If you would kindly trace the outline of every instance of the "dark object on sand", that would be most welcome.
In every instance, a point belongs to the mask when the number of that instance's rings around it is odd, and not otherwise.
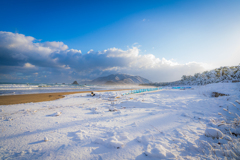
[[[227,96],[229,96],[229,94],[225,94],[216,92],[212,92],[212,97]]]
[[[96,95],[92,92],[91,91],[91,96],[95,96]]]
[[[78,85],[78,82],[76,81],[75,80],[72,84]]]
[[[109,109],[110,113],[111,112],[119,111],[117,109]]]

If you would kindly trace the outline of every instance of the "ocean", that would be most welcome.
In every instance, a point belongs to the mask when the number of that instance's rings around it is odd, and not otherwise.
[[[62,92],[66,92],[83,91],[87,91],[102,90],[107,88],[102,86],[86,85],[77,85],[69,84],[51,83],[0,83],[0,95],[11,95],[24,94],[41,93],[45,93]]]
[[[74,85],[69,83],[63,84],[65,83],[0,83],[0,95],[11,95],[26,94],[43,93],[47,93],[66,92],[87,91],[106,90],[120,89],[124,89],[128,88],[130,88],[128,89],[140,87],[138,86],[116,86],[96,85]]]

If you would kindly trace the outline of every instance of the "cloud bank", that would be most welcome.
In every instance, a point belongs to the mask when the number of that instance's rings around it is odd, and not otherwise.
[[[1,76],[0,81],[12,81],[14,80],[50,82],[70,82],[74,80],[86,80],[95,78],[113,73],[124,73],[141,76],[155,82],[172,81],[179,80],[182,75],[188,75],[204,71],[204,69],[201,63],[194,62],[190,62],[186,64],[180,64],[171,60],[167,60],[164,58],[158,58],[151,54],[141,55],[139,47],[132,47],[127,50],[123,50],[116,48],[111,48],[101,51],[96,52],[92,50],[86,53],[82,53],[81,50],[69,49],[67,45],[62,42],[42,42],[30,36],[26,36],[22,34],[0,31],[0,74]]]

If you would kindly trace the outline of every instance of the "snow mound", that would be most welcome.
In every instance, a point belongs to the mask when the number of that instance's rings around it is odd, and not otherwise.
[[[128,133],[126,132],[117,132],[119,133],[113,132],[107,132],[105,135],[104,133],[105,137],[106,138],[98,138],[94,141],[95,143],[103,145],[110,148],[114,148],[119,149],[124,147],[125,145],[129,140]]]
[[[120,140],[119,142],[115,136],[112,136],[114,137],[108,139],[100,138],[99,138],[94,141],[95,143],[103,145],[109,147],[119,149],[124,147],[124,142],[123,144]]]
[[[208,128],[205,130],[205,134],[207,137],[218,138],[223,138],[224,135],[219,129],[215,128]]]
[[[63,113],[59,112],[57,112],[55,113],[48,116],[59,116]]]
[[[127,132],[122,132],[120,133],[119,133],[117,137],[118,137],[118,140],[128,140],[129,139],[128,134]]]
[[[125,144],[117,140],[113,139],[109,141],[108,144],[113,147],[119,149],[123,147],[124,145]]]
[[[161,145],[159,144],[155,144],[154,147],[151,147],[149,144],[146,151],[144,152],[146,156],[148,156],[152,158],[158,158],[162,159],[165,158],[175,158],[175,155],[170,151],[165,148]]]
[[[145,145],[150,144],[148,143],[154,142],[155,138],[151,135],[144,135],[146,136],[138,137],[136,139],[137,141]]]
[[[48,140],[48,138],[46,137],[44,137],[44,141],[47,142]]]

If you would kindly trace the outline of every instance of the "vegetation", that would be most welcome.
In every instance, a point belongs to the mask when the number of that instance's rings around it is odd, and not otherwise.
[[[143,85],[162,86],[167,86],[186,85],[203,85],[212,83],[227,82],[240,82],[240,65],[236,66],[227,67],[227,66],[214,69],[215,70],[206,71],[202,73],[197,73],[192,76],[193,75],[183,75],[181,79],[181,80],[173,82],[163,82],[157,83],[141,84]]]

